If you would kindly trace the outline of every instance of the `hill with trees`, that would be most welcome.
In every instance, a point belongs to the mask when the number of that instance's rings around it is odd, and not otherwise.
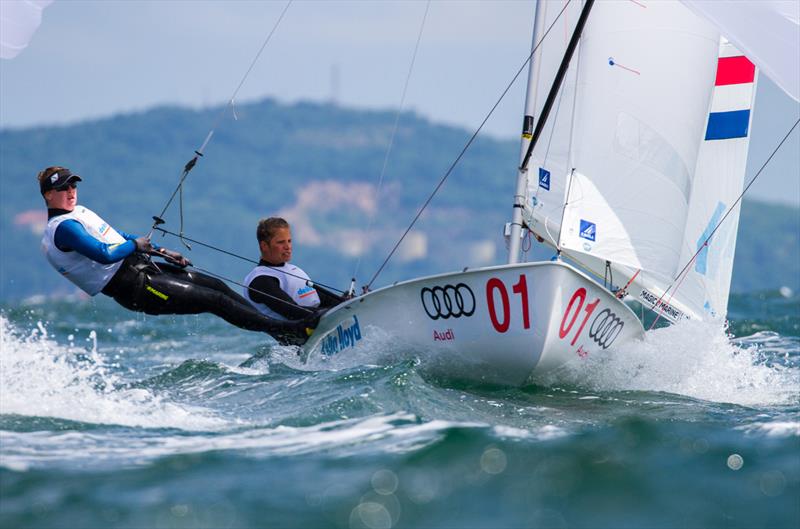
[[[253,260],[259,255],[254,230],[259,217],[282,215],[293,224],[296,261],[322,283],[346,289],[356,269],[359,286],[367,283],[470,137],[471,131],[440,125],[408,111],[400,116],[392,150],[384,171],[384,159],[396,119],[395,111],[354,110],[331,105],[304,103],[286,105],[268,99],[236,107],[236,120],[219,107],[200,110],[166,107],[71,125],[0,131],[0,299],[8,301],[39,294],[60,295],[72,293],[75,289],[51,270],[38,249],[46,214],[35,179],[37,172],[48,165],[63,165],[85,178],[79,188],[79,202],[89,206],[116,227],[130,233],[146,234],[178,184],[181,171],[216,122],[214,137],[165,216],[167,230],[178,233],[181,223],[179,206],[182,199],[185,236]],[[503,262],[506,254],[501,230],[508,219],[515,180],[518,146],[515,141],[480,138],[472,145],[378,279],[375,286],[416,276]],[[784,287],[800,288],[800,209],[744,201],[734,273],[734,291]],[[239,282],[251,266],[249,262],[191,243],[191,252],[175,237],[156,235],[156,242],[185,252],[198,266]],[[549,257],[550,251],[536,248],[537,256]]]

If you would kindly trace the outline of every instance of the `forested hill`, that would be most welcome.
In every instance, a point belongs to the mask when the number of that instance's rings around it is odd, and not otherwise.
[[[396,117],[393,111],[369,111],[306,103],[287,105],[265,100],[236,107],[236,121],[230,115],[221,120],[205,153],[187,179],[183,195],[184,231],[189,237],[253,259],[258,258],[254,227],[261,216],[282,215],[294,224],[295,260],[322,282],[345,288],[357,267],[358,283],[366,284],[468,139],[471,131],[435,124],[413,113],[402,114],[379,194],[377,187]],[[34,175],[46,165],[65,165],[83,177],[78,199],[124,232],[143,234],[149,232],[152,215],[158,215],[174,190],[183,167],[221,115],[221,107],[202,110],[162,107],[145,112],[63,126],[0,131],[0,239],[0,299],[11,300],[38,294],[70,294],[74,289],[48,266],[38,247],[46,215]],[[473,144],[375,285],[420,275],[502,262],[505,254],[502,226],[509,216],[518,150],[516,142],[481,138]],[[800,245],[797,234],[800,218],[799,209],[744,201],[734,276],[734,290],[770,289],[782,286],[800,287]],[[238,281],[253,265],[194,244],[186,253],[197,265]],[[179,231],[178,200],[165,215],[168,230]],[[156,241],[176,249],[183,245],[169,235]]]

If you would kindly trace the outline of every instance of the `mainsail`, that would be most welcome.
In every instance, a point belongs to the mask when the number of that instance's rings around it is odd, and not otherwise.
[[[543,136],[534,151],[525,210],[525,222],[539,236],[561,248],[564,254],[600,276],[610,272],[618,286],[637,276],[629,292],[647,306],[660,305],[659,311],[672,321],[685,317],[702,318],[707,313],[725,314],[738,216],[727,219],[725,229],[714,236],[712,252],[706,248],[696,258],[706,266],[704,275],[700,265],[684,283],[683,269],[698,250],[698,239],[718,222],[741,190],[746,158],[754,69],[747,88],[714,92],[721,38],[715,26],[677,2],[623,1],[597,2],[584,32],[579,51],[561,94],[565,104],[553,121],[550,136]],[[707,131],[732,114],[716,112],[716,107],[739,111],[737,125],[746,124],[736,146],[730,145],[731,138],[707,138]],[[730,47],[723,53],[740,55]],[[539,84],[547,82],[540,73]]]
[[[764,0],[752,1],[730,0],[680,0],[688,7],[711,22],[740,50],[753,62],[774,82],[796,101],[800,101],[800,72],[798,68],[800,61],[800,2],[796,0]]]
[[[12,59],[27,47],[33,35],[41,23],[42,11],[54,0],[27,0],[23,1],[0,1],[0,59]]]

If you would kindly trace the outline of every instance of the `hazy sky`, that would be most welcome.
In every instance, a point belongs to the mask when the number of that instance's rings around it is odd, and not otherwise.
[[[197,107],[227,102],[286,4],[282,1],[102,1],[58,0],[44,10],[43,21],[30,46],[14,59],[0,61],[0,127],[24,127],[43,124],[64,123],[145,109],[165,102]],[[238,102],[269,96],[285,102],[336,99],[341,105],[365,108],[396,108],[398,104],[427,3],[423,1],[294,1],[237,98]],[[475,129],[528,54],[535,0],[451,1],[432,1],[404,106],[437,121]],[[752,176],[800,114],[800,106],[762,77],[755,109],[748,176]],[[800,206],[800,134],[796,130],[753,188],[752,196]],[[487,125],[488,133],[508,138],[518,136],[524,96],[524,75]]]

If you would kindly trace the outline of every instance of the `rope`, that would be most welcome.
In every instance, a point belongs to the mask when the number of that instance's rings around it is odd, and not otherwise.
[[[390,154],[392,150],[401,115],[406,97],[410,79],[415,63],[424,28],[429,10],[431,0],[428,0],[420,26],[416,42],[402,92],[401,98],[390,137],[390,141],[385,154],[376,192],[376,199],[380,199],[385,172],[387,167]],[[359,270],[361,265],[362,255],[360,254],[357,260],[352,277],[353,277],[353,283],[350,294],[353,294],[352,289]],[[372,231],[375,219],[374,211],[370,216],[369,222],[366,234],[367,242]]]
[[[305,278],[287,271],[279,267],[275,267],[267,265],[262,265],[260,261],[256,261],[227,250],[190,238],[182,234],[178,234],[157,226],[154,230],[177,237],[181,237],[193,243],[218,252],[234,257],[252,264],[264,266],[273,270],[278,271],[288,276],[303,279]],[[318,282],[307,280],[307,283],[313,286],[320,286],[326,289],[345,294],[345,292],[340,289]],[[237,284],[233,281],[230,282]]]
[[[152,234],[154,229],[159,225],[164,223],[163,217],[177,194],[180,192],[180,218],[181,216],[180,233],[182,234],[183,226],[182,187],[189,173],[195,166],[199,158],[203,156],[203,152],[229,108],[233,109],[235,99],[255,65],[283,19],[290,6],[294,0],[289,0],[269,33],[265,39],[246,72],[231,96],[227,104],[220,113],[199,149],[195,151],[195,156],[185,165],[178,182],[177,186],[167,201],[160,214],[160,215],[152,217],[154,222],[148,235],[148,239]],[[233,111],[234,118],[236,117],[234,109]]]
[[[627,288],[630,286],[641,271],[641,269],[638,269],[625,285],[624,287],[617,292],[615,294],[618,299],[623,299],[627,294]]]
[[[665,306],[662,302],[663,298],[674,286],[675,288],[668,299],[667,304],[669,303],[688,273],[687,273],[691,265],[696,259],[702,250],[708,246],[712,238],[721,225],[740,202],[747,192],[791,134],[800,123],[799,118],[789,130],[757,172],[723,216],[709,235],[688,262],[678,274],[672,284],[669,285],[656,304],[652,309],[655,311],[656,307],[662,306],[656,318],[648,330],[652,329],[660,318],[663,312]]]
[[[478,127],[466,143],[456,158],[449,167],[432,192],[417,213],[407,228],[373,276],[365,288],[369,289],[373,283],[377,278],[429,204],[450,175],[482,129],[530,61],[537,50],[566,9],[570,2],[566,2],[564,6],[527,57]]]

